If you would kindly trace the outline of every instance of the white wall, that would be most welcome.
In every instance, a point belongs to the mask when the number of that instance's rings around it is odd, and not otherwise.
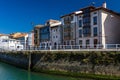
[[[31,32],[29,33],[28,34],[28,46],[34,46],[34,42],[33,44],[34,40],[33,42],[34,38],[34,34],[35,33]]]
[[[0,49],[7,50],[23,50],[23,45],[20,44],[20,41],[13,39],[2,39],[2,41],[0,43]]]
[[[102,39],[102,43],[105,44],[120,44],[120,36],[119,38],[120,32],[120,16],[114,15],[116,14],[109,13],[105,11],[101,11],[102,19],[102,37],[103,35]]]

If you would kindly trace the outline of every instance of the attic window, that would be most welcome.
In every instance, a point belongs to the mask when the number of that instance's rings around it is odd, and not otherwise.
[[[79,18],[82,18],[82,16],[79,16]]]
[[[94,14],[97,14],[97,12],[94,12]]]
[[[73,20],[73,16],[71,16],[71,22]]]

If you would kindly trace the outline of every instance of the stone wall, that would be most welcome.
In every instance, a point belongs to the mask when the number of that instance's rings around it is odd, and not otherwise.
[[[28,69],[28,54],[27,54],[24,52],[0,52],[0,61],[5,62],[9,64],[14,65],[14,66],[26,69]]]
[[[34,67],[33,65],[32,70],[37,71],[41,71],[42,69],[42,71],[46,70],[53,71],[58,71],[71,72],[84,73],[106,75],[113,75],[120,76],[120,52],[73,52],[75,51],[71,52],[66,52],[62,51],[64,52],[40,52],[32,55],[32,58],[36,60],[35,62],[33,59],[34,63]]]
[[[55,71],[70,72],[81,73],[96,74],[109,75],[113,75],[120,76],[120,52],[88,52],[83,52],[67,51],[68,52],[63,51],[57,52],[58,51],[54,52],[47,51],[47,52],[40,51],[37,51],[33,52],[1,52],[0,55],[0,60],[16,66],[21,67],[27,69],[28,69],[29,59],[28,54],[31,53],[31,70],[34,71],[40,72],[43,71]]]

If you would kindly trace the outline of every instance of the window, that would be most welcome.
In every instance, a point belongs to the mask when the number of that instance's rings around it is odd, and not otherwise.
[[[84,37],[89,37],[91,35],[91,31],[89,27],[87,27],[83,29],[83,33]]]
[[[82,18],[82,16],[79,16],[79,18]]]
[[[90,17],[85,17],[87,18],[83,18],[83,24],[90,23]]]
[[[64,45],[66,45],[66,42],[64,40]]]
[[[8,40],[4,40],[3,38],[2,42],[8,42]]]
[[[93,25],[97,25],[97,16],[96,16],[94,17],[93,18]]]
[[[86,45],[89,45],[89,40],[86,40]]]
[[[83,13],[89,13],[91,11],[89,10],[91,9],[87,8],[83,10]]]
[[[82,20],[79,20],[79,27],[82,27]]]
[[[86,39],[86,48],[87,48],[91,47],[89,46],[90,42],[89,38],[87,41]]]
[[[98,32],[97,29],[97,27],[94,27],[93,30],[93,36],[96,37]]]
[[[73,16],[71,16],[71,21],[73,21]]]
[[[67,41],[67,45],[69,45],[69,41]]]
[[[82,40],[79,40],[79,45],[82,45]]]
[[[79,37],[82,37],[82,30],[79,30]]]
[[[96,39],[94,39],[94,47],[96,47],[98,42],[98,40]]]
[[[97,14],[97,12],[94,12],[94,14]]]
[[[74,45],[74,41],[71,41],[71,45]]]

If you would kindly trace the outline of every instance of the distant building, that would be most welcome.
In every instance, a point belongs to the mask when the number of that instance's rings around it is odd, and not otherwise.
[[[28,47],[34,47],[34,32],[32,31],[28,33]]]
[[[56,29],[58,25],[59,26],[61,24],[60,21],[49,19],[51,20],[46,21],[45,25],[36,25],[34,28],[34,40],[35,46],[40,47],[42,47],[47,48],[51,46],[52,41],[52,37],[53,35],[51,31],[51,30],[55,29],[52,27],[56,27]],[[57,32],[58,39],[60,37],[58,33]],[[59,41],[58,40],[56,44],[59,44],[57,43],[61,41]],[[58,30],[59,32],[59,27]]]
[[[76,25],[77,19],[76,14],[80,13],[80,11],[76,11],[78,12],[75,12],[62,16],[61,19],[63,30],[63,45],[76,45]]]
[[[54,23],[50,25],[51,31],[50,29],[51,33],[50,31],[51,36],[50,39],[51,37],[50,41],[51,39],[51,44],[54,48],[55,47],[58,45],[62,45],[62,31],[61,22],[60,21],[55,23]]]
[[[41,28],[40,29],[40,46],[44,46],[47,47],[51,45],[50,36],[50,26],[46,26],[48,25],[45,26]]]
[[[50,46],[58,45],[59,44],[60,46],[61,42],[61,37],[60,28],[61,22],[57,20],[53,20],[51,19],[47,21],[45,25],[45,26],[40,29],[40,46],[46,48],[50,48]],[[55,29],[55,33],[54,31]]]
[[[35,25],[34,30],[34,45],[35,47],[39,47],[40,45],[40,28],[41,28],[45,25]]]
[[[20,42],[24,47],[24,49],[28,48],[28,34],[26,33],[14,33],[9,36],[13,39],[19,40]]]
[[[20,42],[20,41],[15,39],[11,39],[10,40],[9,35],[0,35],[0,50],[9,50],[7,51],[11,50],[9,51],[14,50],[23,50],[23,46]]]

